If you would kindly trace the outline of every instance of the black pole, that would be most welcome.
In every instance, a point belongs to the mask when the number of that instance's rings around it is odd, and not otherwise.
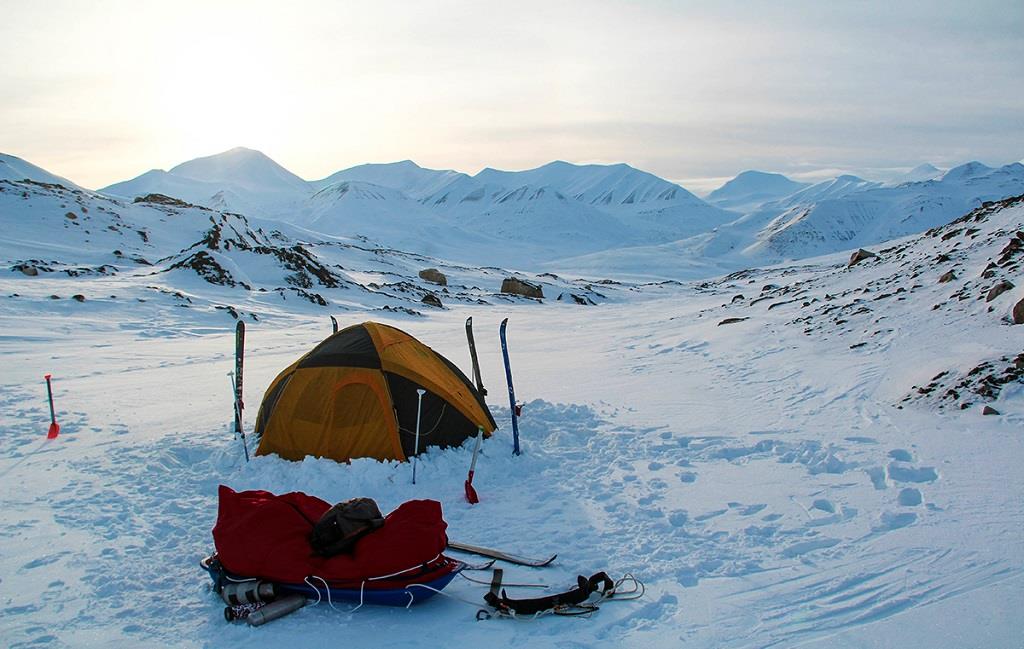
[[[55,416],[51,383],[51,374],[46,374],[45,379],[47,384],[49,407],[51,414],[51,423],[56,423]]]

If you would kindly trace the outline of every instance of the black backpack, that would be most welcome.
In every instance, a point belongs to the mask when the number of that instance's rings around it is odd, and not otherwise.
[[[384,523],[384,519],[375,501],[369,498],[355,498],[336,504],[324,514],[314,526],[308,538],[315,554],[328,557],[351,551],[357,540],[366,534],[381,527]]]

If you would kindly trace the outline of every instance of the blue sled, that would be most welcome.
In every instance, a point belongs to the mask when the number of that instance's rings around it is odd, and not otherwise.
[[[275,583],[284,593],[296,593],[311,598],[319,598],[327,602],[329,593],[331,603],[340,601],[386,606],[407,607],[427,600],[445,588],[467,565],[463,563],[457,561],[454,569],[447,573],[430,581],[420,582],[413,578],[405,587],[390,589],[376,589],[368,587],[356,589],[329,587],[325,589],[322,583],[312,580],[319,587],[315,588],[303,583]],[[225,582],[236,581],[247,581],[248,578],[229,573],[214,557],[207,557],[200,561],[200,566],[209,574],[218,590]]]

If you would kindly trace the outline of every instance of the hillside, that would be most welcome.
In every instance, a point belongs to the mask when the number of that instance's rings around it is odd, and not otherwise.
[[[166,171],[153,170],[131,180],[104,187],[100,193],[129,199],[157,192],[202,206],[282,221],[328,234],[364,238],[377,244],[469,263],[491,263],[520,266],[622,246],[666,242],[700,233],[735,218],[735,214],[712,207],[679,186],[626,165],[576,165],[558,161],[532,170],[509,172],[487,169],[472,177],[458,172],[424,169],[410,161],[356,166],[308,183],[257,151],[239,148],[187,162]],[[516,242],[516,249],[494,255],[505,247],[496,244],[511,239]],[[486,243],[489,252],[480,253],[480,243]]]

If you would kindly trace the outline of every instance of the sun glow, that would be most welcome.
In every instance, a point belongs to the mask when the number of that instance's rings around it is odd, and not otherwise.
[[[168,137],[181,147],[194,151],[217,151],[235,146],[241,142],[269,148],[281,137],[289,115],[295,109],[284,65],[257,42],[238,36],[219,34],[194,38],[180,55],[169,61],[162,75],[160,106],[163,117],[161,123]]]

